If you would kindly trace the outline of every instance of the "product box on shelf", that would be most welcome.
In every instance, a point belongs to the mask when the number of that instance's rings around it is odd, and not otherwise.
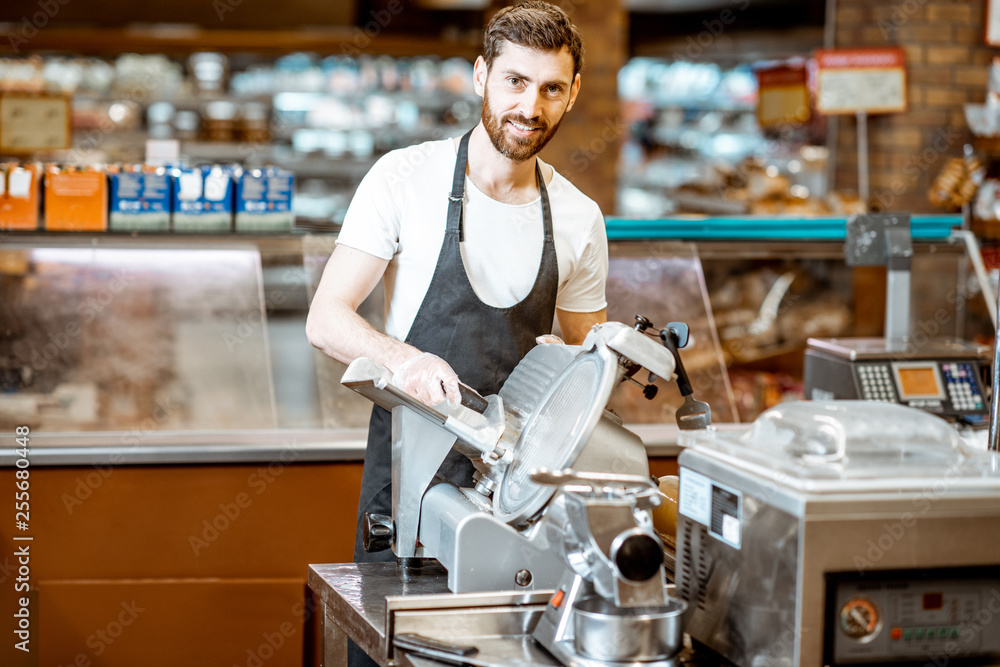
[[[232,230],[233,210],[233,188],[234,173],[232,168],[215,165],[190,168],[175,168],[171,173],[173,188],[172,224],[174,232],[228,232]]]
[[[22,164],[12,163],[0,165],[0,230],[34,230],[38,229],[41,166],[36,163]]]
[[[245,170],[239,177],[236,189],[236,210],[235,219],[237,232],[257,233],[280,232],[287,232],[292,229],[294,221],[293,201],[294,185],[294,174],[289,170],[273,168]]]
[[[53,231],[107,231],[108,198],[107,175],[102,167],[49,166],[46,170],[45,177],[44,223],[45,229]]]
[[[165,168],[145,168],[141,165],[113,169],[109,175],[110,187],[110,205],[109,222],[111,231],[168,231],[170,227],[171,195],[171,180]]]

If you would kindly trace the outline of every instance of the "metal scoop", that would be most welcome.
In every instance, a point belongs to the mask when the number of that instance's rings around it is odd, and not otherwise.
[[[683,430],[707,429],[711,424],[711,408],[708,403],[694,399],[691,384],[679,354],[678,349],[686,346],[689,338],[689,329],[686,324],[678,322],[671,322],[659,333],[663,345],[672,353],[676,360],[677,385],[685,402],[676,410],[675,417],[678,427]]]

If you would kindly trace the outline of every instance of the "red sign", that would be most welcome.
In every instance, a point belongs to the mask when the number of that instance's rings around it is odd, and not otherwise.
[[[839,49],[819,50],[815,52],[816,61],[820,69],[866,69],[873,68],[880,69],[905,67],[905,55],[901,48],[872,48],[868,49]]]
[[[775,87],[803,85],[807,84],[808,80],[808,73],[804,66],[795,67],[791,66],[779,66],[766,69],[757,70],[756,73],[760,87]]]

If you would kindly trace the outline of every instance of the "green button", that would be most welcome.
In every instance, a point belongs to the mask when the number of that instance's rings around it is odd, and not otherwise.
[[[950,637],[953,638],[958,638],[959,636],[959,628],[957,626],[950,628]]]
[[[928,639],[932,639],[936,638],[936,628],[928,628],[925,633],[925,637]]]
[[[917,639],[923,639],[924,637],[924,628],[916,628],[914,634],[914,638]]]
[[[903,637],[906,641],[913,638],[913,629],[911,628],[904,628],[903,631]]]
[[[949,629],[946,627],[940,627],[938,633],[938,638],[943,639],[947,638],[949,633]]]

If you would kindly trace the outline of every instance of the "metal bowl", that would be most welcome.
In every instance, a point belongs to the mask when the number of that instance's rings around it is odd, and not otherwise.
[[[586,657],[604,661],[653,661],[666,659],[678,652],[682,645],[682,616],[687,607],[687,602],[671,598],[666,606],[654,607],[621,608],[599,596],[588,596],[576,602],[573,617],[576,652]]]

